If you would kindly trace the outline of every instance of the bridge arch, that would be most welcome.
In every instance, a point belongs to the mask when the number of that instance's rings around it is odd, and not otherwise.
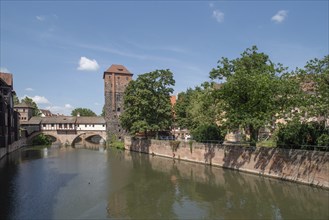
[[[27,137],[27,142],[28,144],[32,144],[34,137],[35,139],[38,135],[43,134],[46,136],[48,136],[53,140],[52,143],[60,143],[61,145],[61,141],[60,139],[56,134],[40,131],[36,131],[32,133]]]
[[[72,140],[72,145],[74,148],[76,144],[85,145],[86,145],[86,141],[90,144],[98,145],[101,144],[106,143],[106,133],[104,132],[83,132],[79,134]],[[99,139],[99,143],[93,142],[89,140],[92,138],[94,137],[98,137]]]

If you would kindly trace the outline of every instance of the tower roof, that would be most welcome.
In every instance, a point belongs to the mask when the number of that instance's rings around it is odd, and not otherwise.
[[[129,75],[133,75],[125,66],[118,64],[113,64],[104,72],[103,79],[105,75],[105,73],[117,73]]]

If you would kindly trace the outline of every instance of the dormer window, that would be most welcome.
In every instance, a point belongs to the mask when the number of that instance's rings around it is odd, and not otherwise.
[[[121,68],[117,69],[120,71],[123,71],[123,69]]]

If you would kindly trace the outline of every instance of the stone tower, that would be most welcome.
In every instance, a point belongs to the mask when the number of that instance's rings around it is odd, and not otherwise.
[[[105,118],[107,126],[107,133],[110,135],[114,134],[120,140],[122,140],[125,133],[124,129],[120,126],[119,121],[119,117],[123,110],[123,97],[125,89],[129,83],[132,79],[133,74],[129,72],[129,71],[125,66],[113,64],[104,72],[103,77],[104,81],[105,103]]]

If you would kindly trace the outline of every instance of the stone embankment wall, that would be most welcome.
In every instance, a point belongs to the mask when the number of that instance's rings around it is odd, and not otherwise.
[[[137,139],[132,139],[126,136],[125,141],[125,149],[139,152],[167,157],[217,166],[263,175],[306,184],[313,185],[329,189],[329,152],[311,151],[289,149],[269,148],[258,148],[234,146],[225,146],[217,144],[205,144],[193,142],[192,146],[187,142],[180,142],[178,149],[173,151],[169,141]]]
[[[22,147],[28,145],[26,144],[27,142],[26,138],[22,138],[20,139],[19,140],[14,142],[7,147],[9,148],[0,148],[0,159],[6,155]]]

